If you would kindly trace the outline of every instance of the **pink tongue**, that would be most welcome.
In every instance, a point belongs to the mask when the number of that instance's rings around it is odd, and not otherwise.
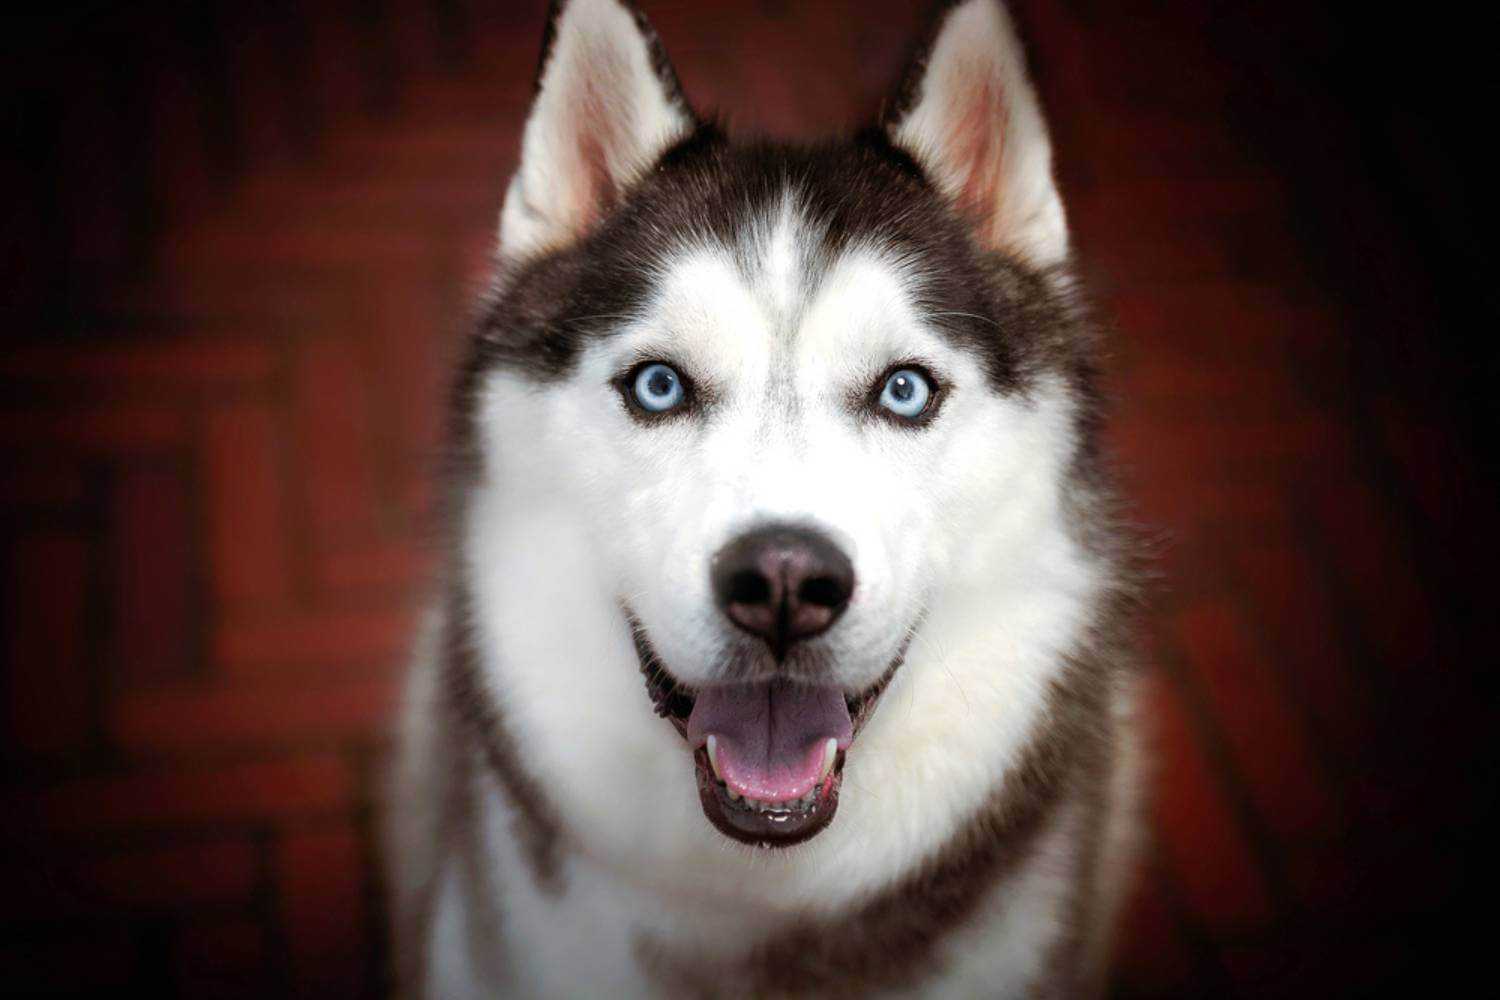
[[[826,742],[831,737],[844,749],[852,738],[852,722],[841,690],[831,687],[812,687],[776,681],[755,684],[709,687],[700,690],[688,720],[687,738],[694,748],[704,745],[709,735],[715,735],[719,771],[726,784],[739,794],[773,802],[803,797],[816,786],[823,762]]]

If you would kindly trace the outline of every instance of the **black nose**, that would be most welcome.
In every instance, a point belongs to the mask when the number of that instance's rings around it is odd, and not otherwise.
[[[777,659],[782,659],[792,643],[826,632],[846,608],[854,587],[854,569],[848,557],[828,538],[803,528],[771,527],[750,532],[729,543],[715,556],[710,573],[718,605],[736,626],[767,641]]]

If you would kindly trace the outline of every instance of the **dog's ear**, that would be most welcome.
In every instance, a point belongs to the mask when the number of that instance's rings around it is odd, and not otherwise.
[[[691,133],[695,121],[652,28],[634,5],[622,0],[553,0],[544,37],[535,98],[524,130],[521,164],[508,189],[501,216],[500,243],[502,255],[514,260],[567,244],[581,236],[665,150]]]
[[[1039,102],[1026,73],[1024,54],[1006,9],[996,0],[961,0],[944,8],[927,44],[911,63],[884,115],[883,125],[890,142],[914,157],[935,184],[976,227],[977,236],[987,247],[1011,253],[1039,267],[1061,262],[1067,255],[1068,235],[1061,201],[1052,175],[1050,143]]]

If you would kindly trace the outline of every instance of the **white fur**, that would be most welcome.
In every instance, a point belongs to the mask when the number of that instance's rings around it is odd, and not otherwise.
[[[652,71],[649,51],[628,10],[615,0],[568,0],[559,17],[554,41],[523,136],[521,166],[510,183],[501,217],[500,246],[503,255],[518,260],[578,238],[609,206],[606,195],[627,185],[667,146],[689,133],[692,120]]]
[[[639,967],[633,948],[646,935],[693,955],[729,958],[795,916],[839,913],[885,887],[941,846],[1008,776],[1041,723],[1048,687],[1081,644],[1105,576],[1067,528],[1064,466],[1074,449],[1075,404],[1063,385],[1042,379],[1025,397],[994,392],[975,356],[954,346],[918,308],[919,273],[875,246],[852,246],[812,285],[798,263],[819,236],[790,188],[728,248],[708,238],[656,254],[654,298],[585,350],[566,379],[542,384],[504,369],[487,375],[479,391],[480,472],[461,528],[464,576],[473,597],[473,639],[484,685],[564,830],[560,895],[539,887],[511,832],[511,805],[483,766],[475,769],[482,855],[504,900],[486,899],[452,855],[403,876],[436,888],[424,989],[426,995],[653,995],[661,989]],[[688,745],[651,710],[620,603],[628,602],[672,675],[693,686],[717,680],[731,633],[709,593],[709,559],[748,527],[786,519],[819,527],[851,557],[858,582],[849,608],[827,637],[838,680],[851,694],[874,683],[912,633],[907,658],[848,755],[838,813],[827,829],[799,847],[767,852],[729,841],[703,817]],[[623,177],[685,125],[646,67],[644,47],[615,0],[575,0],[567,7],[502,220],[503,249],[520,256],[574,237],[593,211],[568,148],[579,140],[565,107],[594,55],[606,50],[643,141],[608,161]],[[993,73],[1007,96],[1008,152],[981,168],[1002,171],[1007,199],[994,218],[994,240],[1046,263],[1066,254],[1066,235],[1039,116],[1005,14],[989,0],[974,0],[954,10],[932,56],[929,87],[896,134],[932,163],[944,162],[939,133],[963,100],[966,73]],[[953,963],[936,989],[951,996],[1022,988],[1063,921],[1076,802],[1056,812],[1034,856],[985,900],[979,918],[947,945]],[[670,361],[713,400],[706,414],[644,426],[630,416],[612,381],[642,356]],[[895,362],[920,358],[945,386],[938,417],[916,432],[870,418],[851,405]],[[471,914],[498,904],[506,982],[487,984],[467,931]],[[405,782],[420,783],[423,710],[413,708]]]
[[[630,899],[615,932],[626,939],[643,925],[630,914],[690,912],[708,905],[733,914],[722,940],[737,940],[772,913],[833,911],[882,886],[943,842],[1001,781],[1031,735],[1061,656],[1077,645],[1100,579],[1065,529],[1060,508],[1063,458],[1069,453],[1073,406],[1059,387],[1043,385],[1028,402],[990,391],[975,359],[949,346],[916,314],[902,268],[866,251],[849,254],[796,312],[802,320],[790,330],[776,291],[755,290],[736,275],[727,255],[705,247],[664,265],[665,288],[643,317],[587,353],[574,377],[545,390],[509,373],[490,377],[481,407],[486,469],[466,531],[479,649],[488,679],[532,770],[560,810],[580,872],[602,890],[567,895],[589,908],[613,892]],[[674,730],[650,712],[619,602],[628,598],[672,673],[690,684],[712,680],[726,632],[707,589],[709,556],[750,523],[792,517],[814,521],[844,542],[857,568],[857,595],[833,636],[843,683],[858,691],[879,676],[921,608],[928,613],[902,667],[849,756],[839,814],[826,832],[795,849],[765,853],[727,841],[701,814],[689,750]],[[629,417],[609,379],[637,351],[670,358],[718,393],[713,419],[644,429]],[[896,361],[915,354],[928,360],[947,382],[948,399],[934,424],[915,434],[850,414],[847,399]],[[573,940],[560,904],[528,890],[535,907],[518,923]],[[539,941],[521,960],[545,965],[552,957]],[[528,883],[523,866],[506,873],[509,887]]]
[[[1052,175],[1050,143],[1040,105],[1025,70],[1025,57],[1006,8],[992,0],[970,0],[951,9],[933,46],[916,104],[891,129],[893,139],[914,154],[952,198],[976,212],[979,232],[991,244],[1042,267],[1058,263],[1068,256],[1068,234],[1063,206]]]

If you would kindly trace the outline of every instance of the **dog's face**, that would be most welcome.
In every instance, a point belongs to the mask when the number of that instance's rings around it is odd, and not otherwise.
[[[474,349],[461,398],[462,437],[474,461],[465,518],[479,628],[495,637],[498,697],[517,705],[521,735],[586,824],[635,827],[621,810],[680,823],[684,804],[695,801],[720,833],[761,846],[796,844],[824,830],[838,809],[845,761],[934,606],[973,603],[1024,580],[1051,537],[1077,418],[1066,387],[1071,354],[1054,336],[1069,323],[1060,288],[1043,274],[1066,255],[1066,235],[1041,120],[1004,12],[990,0],[970,0],[950,10],[881,129],[856,142],[808,149],[734,145],[690,113],[644,22],[616,0],[572,0],[559,11],[501,226],[506,272]]]

